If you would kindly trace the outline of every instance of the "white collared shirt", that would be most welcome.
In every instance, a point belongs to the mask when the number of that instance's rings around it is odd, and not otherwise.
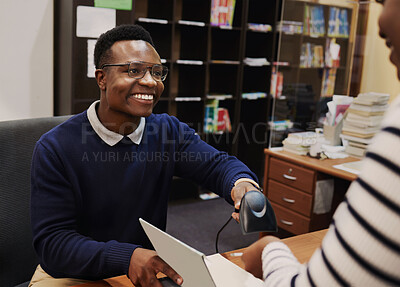
[[[106,128],[100,121],[97,115],[96,111],[96,107],[99,102],[99,100],[92,103],[90,107],[88,108],[87,113],[88,119],[92,127],[98,136],[106,143],[110,146],[113,146],[122,140],[124,137],[123,135],[116,133]],[[145,122],[145,118],[141,116],[140,122],[137,128],[130,134],[126,136],[134,143],[138,145],[140,144],[144,132]]]

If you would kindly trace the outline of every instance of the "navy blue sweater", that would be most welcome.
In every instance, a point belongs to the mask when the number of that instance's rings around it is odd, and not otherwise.
[[[230,193],[234,183],[238,178],[245,177],[257,180],[255,176],[245,165],[235,158],[217,150],[207,144],[190,128],[173,117],[166,115],[152,115],[146,119],[146,124],[141,144],[137,145],[126,139],[113,146],[106,145],[94,131],[87,118],[87,113],[83,112],[43,135],[36,145],[32,161],[31,188],[31,217],[35,249],[39,257],[42,268],[54,277],[69,277],[90,279],[94,280],[123,274],[127,274],[132,253],[136,247],[153,248],[139,224],[139,216],[165,231],[168,198],[173,175],[190,179],[217,193],[232,204]]]

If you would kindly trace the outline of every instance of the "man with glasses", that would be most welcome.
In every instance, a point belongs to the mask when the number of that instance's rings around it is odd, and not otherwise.
[[[217,150],[202,141],[194,130],[174,117],[165,114],[157,115],[152,113],[153,108],[159,100],[164,88],[163,82],[167,77],[168,69],[163,65],[148,32],[138,25],[122,25],[102,34],[96,43],[94,56],[96,69],[95,75],[100,91],[100,100],[95,102],[84,112],[73,117],[43,136],[36,145],[33,157],[32,168],[31,216],[35,249],[40,259],[40,263],[31,281],[31,286],[67,286],[82,282],[126,274],[136,286],[162,286],[156,279],[156,274],[161,271],[180,285],[183,279],[169,266],[157,256],[138,221],[140,217],[165,230],[169,191],[173,175],[190,179],[217,193],[237,208],[244,193],[258,187],[256,176],[242,163],[235,158]]]
[[[332,223],[319,249],[315,252],[307,264],[301,265],[287,246],[277,238],[272,236],[264,237],[249,247],[245,252],[242,257],[248,271],[265,281],[265,286],[400,286],[400,141],[400,95],[390,105],[382,125],[382,129],[374,138],[363,161],[363,168],[357,180],[352,183],[346,194],[346,198],[339,206],[334,214]],[[386,41],[387,46],[391,49],[390,59],[397,68],[397,75],[400,80],[400,0],[378,0],[384,7],[379,19],[380,34]]]

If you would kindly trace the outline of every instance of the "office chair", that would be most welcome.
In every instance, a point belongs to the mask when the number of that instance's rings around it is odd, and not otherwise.
[[[17,286],[27,286],[34,272],[38,262],[32,243],[32,237],[30,223],[30,174],[32,154],[36,142],[42,134],[69,118],[71,116],[60,116],[58,117],[52,117],[6,121],[0,122],[0,286],[4,287]]]

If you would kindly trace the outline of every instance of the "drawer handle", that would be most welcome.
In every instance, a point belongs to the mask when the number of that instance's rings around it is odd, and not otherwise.
[[[281,219],[280,222],[286,225],[291,226],[293,225],[293,222],[288,221]]]
[[[288,203],[295,203],[295,200],[294,199],[290,199],[283,197],[282,196],[282,200]]]
[[[297,177],[286,175],[288,174],[283,174],[283,177],[287,179],[295,181],[296,179],[297,181]]]

